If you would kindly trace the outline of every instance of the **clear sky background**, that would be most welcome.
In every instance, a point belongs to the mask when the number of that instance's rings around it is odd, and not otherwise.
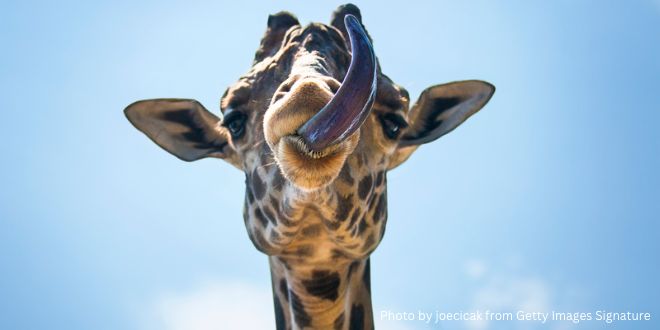
[[[616,329],[660,329],[659,243],[660,229],[660,2],[656,0],[620,1],[405,1],[357,1],[385,73],[416,97],[426,86],[461,79],[484,79],[498,86],[492,102],[457,130],[420,150],[404,165],[389,173],[389,220],[385,239],[371,259],[376,324],[385,329],[601,329],[604,323],[461,322],[426,325],[421,322],[380,320],[380,312],[457,311],[461,310],[594,312],[598,310],[652,312],[652,322],[614,324]],[[159,97],[194,97],[216,112],[222,91],[248,69],[270,13],[290,9],[302,22],[327,21],[340,1],[235,1],[87,1],[2,1],[0,13],[0,142],[0,329],[269,329],[274,325],[267,260],[250,243],[241,219],[244,175],[219,159],[185,163],[164,152],[131,126],[121,111],[134,100]]]

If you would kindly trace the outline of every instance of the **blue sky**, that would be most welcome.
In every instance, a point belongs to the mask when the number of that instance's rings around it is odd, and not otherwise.
[[[389,220],[385,238],[371,260],[376,324],[386,329],[600,329],[603,323],[444,323],[428,326],[420,322],[379,320],[379,312],[455,311],[481,309],[512,311],[520,309],[573,312],[602,310],[652,312],[652,322],[616,324],[610,328],[658,329],[660,312],[658,280],[660,160],[660,1],[408,1],[394,5],[375,1],[357,1],[385,73],[416,96],[428,85],[463,79],[486,79],[498,87],[488,106],[455,131],[432,144],[423,146],[406,164],[389,173]],[[218,160],[183,163],[152,144],[126,121],[121,110],[134,100],[158,97],[195,97],[215,112],[223,89],[248,69],[269,13],[292,10],[302,22],[325,21],[340,2],[307,3],[246,0],[227,3],[212,1],[184,1],[3,2],[0,18],[0,105],[4,111],[0,126],[3,160],[0,166],[0,329],[210,329],[225,322],[249,321],[256,330],[272,324],[267,260],[250,243],[242,223],[243,173]]]

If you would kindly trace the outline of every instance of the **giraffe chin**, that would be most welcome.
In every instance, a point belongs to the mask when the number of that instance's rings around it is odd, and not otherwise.
[[[316,152],[307,147],[301,137],[296,135],[289,135],[282,138],[273,149],[275,158],[277,163],[285,177],[293,184],[299,188],[306,191],[316,190],[327,186],[333,182],[339,174],[348,156],[353,152],[359,141],[359,130],[344,141],[335,145],[329,146],[320,151]]]

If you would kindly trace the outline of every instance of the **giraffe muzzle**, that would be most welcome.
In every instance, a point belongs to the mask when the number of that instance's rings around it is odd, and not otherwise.
[[[297,132],[311,151],[320,152],[326,148],[344,141],[360,128],[370,113],[376,94],[377,73],[376,58],[370,41],[360,22],[355,16],[348,14],[343,18],[349,35],[352,52],[351,62],[345,78],[334,97],[315,115],[299,128]]]

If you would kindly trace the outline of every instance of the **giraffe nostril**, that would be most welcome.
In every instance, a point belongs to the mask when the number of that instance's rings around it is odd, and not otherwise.
[[[283,98],[286,94],[286,92],[279,92],[279,91],[275,93],[271,102],[271,104],[273,104],[277,102]]]
[[[317,95],[321,91],[330,91],[332,96],[336,93],[341,85],[341,83],[333,78],[325,77],[297,77],[295,78],[290,78],[281,84],[273,95],[270,104],[273,105],[287,96],[292,94]]]
[[[286,93],[290,91],[291,87],[294,84],[290,83],[284,83],[280,88],[280,92],[282,92]]]
[[[273,104],[277,102],[287,95],[291,90],[292,87],[295,82],[295,80],[289,80],[281,84],[273,96],[272,101],[271,99],[271,104]]]
[[[336,94],[338,90],[341,85],[340,82],[334,79],[328,79],[327,81],[326,79],[326,84],[327,84],[330,90],[333,94]]]

